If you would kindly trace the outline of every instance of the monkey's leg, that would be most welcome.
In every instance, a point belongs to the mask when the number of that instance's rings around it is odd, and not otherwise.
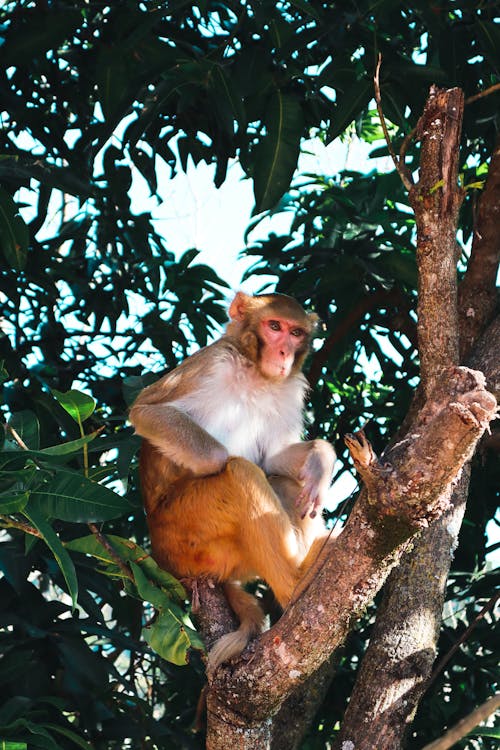
[[[239,619],[240,625],[237,631],[226,634],[217,640],[210,651],[208,657],[208,671],[214,670],[219,664],[239,655],[244,649],[250,639],[261,632],[264,622],[264,614],[257,601],[252,595],[242,589],[237,582],[225,582],[224,591],[229,604]]]
[[[335,540],[342,529],[327,531],[320,513],[312,519],[309,514],[303,515],[297,502],[301,489],[301,484],[287,477],[270,476],[269,481],[279,497],[293,524],[296,528],[302,541],[304,552],[303,558],[298,571],[298,581],[291,598],[291,602],[295,601],[306,589],[325,559],[332,554]]]
[[[299,576],[299,567],[305,555],[306,550],[286,511],[261,470],[254,464],[242,458],[231,458],[223,472],[209,477],[187,479],[167,489],[164,500],[148,515],[148,519],[154,555],[159,564],[178,576],[211,576],[221,581],[246,580],[257,577],[263,578],[270,586],[281,605],[285,606],[289,601]],[[244,592],[229,589],[229,598],[240,620],[240,629],[215,645],[214,655],[209,658],[210,668],[224,660],[241,652],[251,635],[261,626],[262,615],[255,601]]]
[[[252,463],[240,458],[230,460],[228,467],[233,480],[239,488],[239,506],[238,510],[239,524],[238,533],[242,562],[244,567],[236,571],[234,577],[244,579],[253,575],[264,579],[272,589],[276,598],[283,607],[288,602],[298,579],[298,569],[307,552],[302,535],[297,530],[263,472]]]
[[[222,473],[202,478],[190,478],[165,488],[164,499],[147,515],[154,555],[158,563],[178,576],[193,576],[208,575],[223,581],[234,579],[246,580],[259,576],[266,580],[281,600],[286,597],[284,590],[289,594],[294,583],[295,572],[306,553],[300,547],[296,532],[288,516],[262,471],[253,463],[242,458],[231,458]]]
[[[316,514],[312,519],[309,513],[304,514],[301,510],[300,505],[297,501],[302,488],[301,484],[297,481],[288,477],[275,475],[267,477],[270,484],[278,496],[292,524],[298,533],[298,537],[302,547],[302,556],[305,558],[308,553],[311,546],[318,537],[323,537],[325,530],[324,522],[320,513]]]

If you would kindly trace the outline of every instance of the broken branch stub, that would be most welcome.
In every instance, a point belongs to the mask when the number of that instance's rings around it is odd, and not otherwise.
[[[394,517],[416,529],[425,527],[449,506],[449,486],[457,477],[464,463],[471,455],[478,440],[496,414],[496,398],[485,389],[485,379],[481,372],[462,367],[452,367],[445,370],[405,438],[387,451],[379,461],[362,431],[346,436],[345,440],[357,469],[366,487],[368,504],[379,521]]]

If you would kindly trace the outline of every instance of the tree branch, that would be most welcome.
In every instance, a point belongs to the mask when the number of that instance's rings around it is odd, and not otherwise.
[[[43,538],[41,533],[36,529],[28,524],[15,520],[5,515],[0,515],[0,525],[6,529],[10,528],[14,528],[22,531],[27,534],[38,537],[39,538]]]
[[[484,389],[482,376],[464,368],[453,368],[444,373],[424,410],[422,420],[427,424],[424,433],[408,435],[405,451],[396,446],[379,462],[362,439],[354,450],[357,462],[370,484],[369,490],[362,493],[341,535],[330,542],[306,584],[306,591],[284,614],[274,627],[251,645],[242,659],[234,664],[221,666],[216,673],[207,699],[210,718],[208,748],[224,747],[238,734],[239,747],[256,749],[270,741],[270,717],[277,712],[284,699],[321,666],[344,640],[352,625],[374,596],[401,555],[407,541],[418,529],[446,507],[439,495],[440,490],[470,453],[495,412],[496,400]],[[427,466],[429,454],[435,457],[430,471]],[[444,441],[437,451],[438,440]],[[402,482],[398,489],[396,477]]]
[[[459,722],[456,726],[451,729],[441,738],[425,746],[422,750],[448,750],[464,737],[477,726],[484,721],[500,707],[500,693],[497,693]]]
[[[363,318],[365,314],[379,307],[403,306],[407,308],[408,304],[402,292],[397,287],[390,290],[380,289],[363,297],[349,312],[346,317],[336,324],[333,331],[324,342],[322,347],[316,351],[312,357],[311,363],[307,377],[311,387],[315,386],[321,375],[321,370],[335,346],[344,338],[354,325]]]
[[[379,53],[374,79],[375,95],[376,105],[387,146],[394,165],[404,185],[408,192],[412,189],[413,184],[411,176],[404,163],[404,158],[398,158],[394,151],[383,112],[379,78],[382,59],[381,53]]]
[[[417,224],[417,263],[419,268],[418,333],[421,368],[421,382],[425,395],[431,389],[435,380],[439,378],[441,368],[459,362],[457,302],[457,258],[456,231],[459,209],[464,195],[458,186],[458,166],[459,148],[463,110],[463,92],[457,88],[445,91],[432,87],[419,124],[419,131],[422,141],[420,174],[418,183],[412,191],[410,201],[414,210]]]
[[[498,230],[500,223],[500,136],[498,136],[492,155],[485,187],[480,199],[471,252],[466,273],[459,287],[458,294],[460,325],[460,352],[462,362],[468,357],[477,338],[491,319],[498,304],[498,292],[496,285],[500,255],[500,234]]]
[[[434,661],[451,550],[455,546],[467,498],[469,467],[465,467],[454,489],[449,508],[439,521],[424,531],[389,579],[369,647],[362,664],[336,746],[349,739],[361,750],[376,746],[378,750],[389,750],[400,745],[424,691]],[[428,396],[449,366],[458,362],[457,274],[456,231],[458,212],[463,195],[458,186],[458,154],[464,95],[456,89],[446,92],[432,88],[417,130],[422,141],[420,179],[410,196],[417,223],[417,260],[419,271],[418,331],[421,366],[421,393]],[[428,402],[402,440],[393,447],[405,454],[407,438],[427,431],[425,411],[430,408]],[[427,454],[428,470],[441,463],[441,449],[437,443]],[[450,497],[451,485],[441,481],[445,477],[435,477],[441,486],[441,502]],[[455,417],[460,419],[461,407],[456,401]],[[435,435],[441,434],[446,443],[446,436],[438,426]],[[362,730],[370,724],[370,737]],[[459,466],[455,464],[454,471],[459,474]],[[462,453],[463,464],[468,458]]]

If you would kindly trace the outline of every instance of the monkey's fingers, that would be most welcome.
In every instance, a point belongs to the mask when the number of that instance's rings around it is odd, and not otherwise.
[[[321,505],[318,490],[317,482],[310,481],[305,483],[297,498],[296,505],[301,511],[301,518],[303,519],[309,513],[310,517],[313,518],[317,515],[317,508]]]

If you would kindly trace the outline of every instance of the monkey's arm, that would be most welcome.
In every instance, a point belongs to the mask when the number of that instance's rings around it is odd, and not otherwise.
[[[297,480],[301,483],[302,487],[296,502],[304,516],[309,510],[312,517],[322,507],[330,484],[336,457],[333,447],[327,442],[323,440],[313,440],[292,444],[265,461],[265,473],[289,477]]]
[[[212,437],[189,416],[175,407],[168,404],[147,404],[135,403],[130,412],[130,419],[137,433],[157,447],[164,455],[176,464],[187,468],[197,476],[206,476],[219,473],[226,465],[228,458],[228,453],[224,446]]]

